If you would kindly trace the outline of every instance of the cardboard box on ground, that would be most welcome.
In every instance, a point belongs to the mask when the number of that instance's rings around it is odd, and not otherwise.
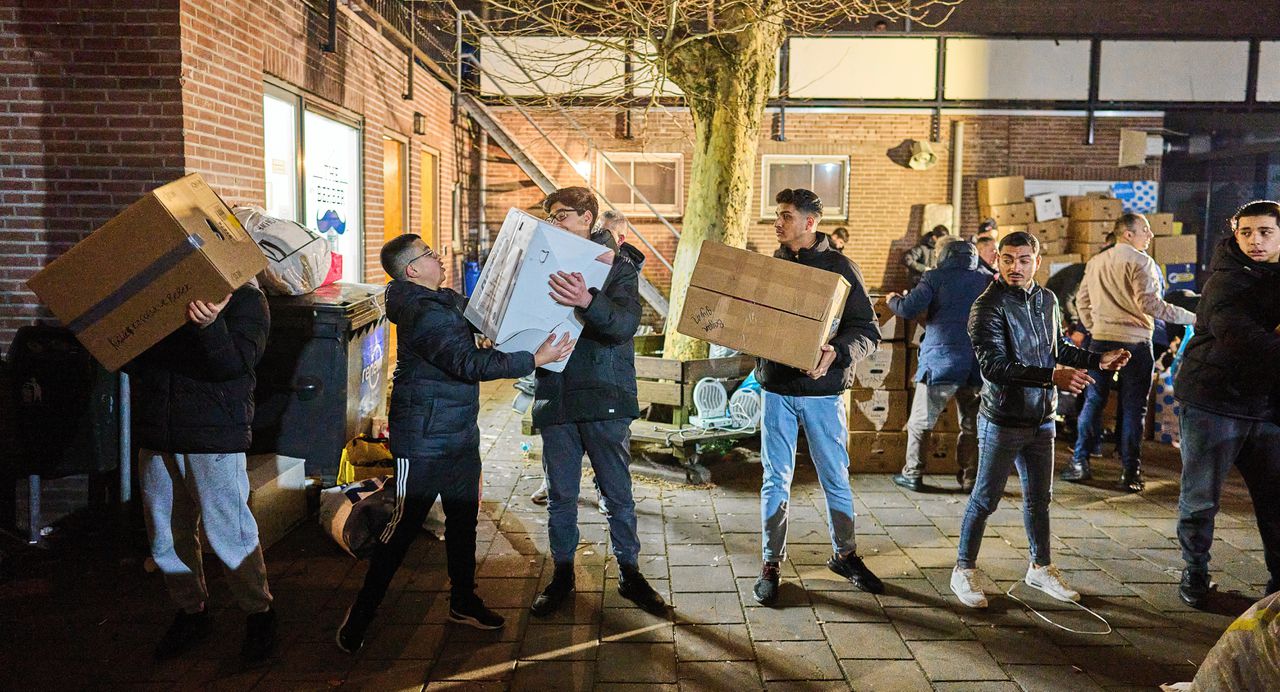
[[[818,363],[821,347],[829,341],[851,287],[846,279],[838,274],[710,241],[704,241],[692,275],[682,314],[677,329],[679,333],[804,370],[812,369]]]
[[[558,271],[581,273],[588,288],[600,288],[611,269],[612,251],[601,245],[554,226],[515,208],[509,210],[464,312],[464,316],[494,343],[494,348],[504,352],[535,351],[550,334],[569,334],[574,340],[581,334],[583,326],[573,307],[561,305],[551,298],[548,283],[550,275]],[[567,360],[543,366],[552,371],[563,371]]]
[[[851,473],[890,473],[900,471],[904,464],[906,452],[906,432],[850,432],[848,449]],[[929,435],[925,469],[925,474],[953,475],[957,469],[956,455],[957,434],[933,432]]]
[[[116,216],[31,278],[28,285],[61,321],[107,369],[115,371],[186,323],[186,310],[191,301],[218,302],[267,267],[265,256],[231,211],[198,174],[191,174],[155,189]]]

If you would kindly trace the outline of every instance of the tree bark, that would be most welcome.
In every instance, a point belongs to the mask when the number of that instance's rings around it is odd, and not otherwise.
[[[736,247],[745,247],[748,224],[753,213],[755,162],[765,105],[774,83],[778,51],[785,36],[780,9],[775,16],[717,17],[722,26],[741,26],[743,31],[689,44],[668,55],[666,76],[683,90],[693,118],[695,143],[689,189],[683,217],[681,237],[676,250],[664,347],[664,358],[683,360],[707,357],[708,343],[676,332],[691,277],[703,240],[721,242]],[[765,11],[777,3],[767,2]]]

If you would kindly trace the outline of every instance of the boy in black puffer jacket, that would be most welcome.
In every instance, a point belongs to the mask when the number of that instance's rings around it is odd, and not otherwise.
[[[389,418],[391,451],[396,459],[395,487],[396,507],[374,550],[364,584],[337,633],[337,644],[350,654],[362,647],[365,632],[437,495],[441,497],[445,514],[445,542],[451,587],[449,620],[483,629],[498,629],[504,625],[504,618],[488,609],[474,591],[476,534],[481,478],[478,425],[480,381],[522,377],[539,366],[564,359],[574,346],[566,335],[556,342],[553,334],[535,353],[506,353],[476,346],[473,328],[463,318],[464,299],[452,290],[440,287],[444,268],[439,256],[416,235],[407,234],[389,241],[380,252],[383,269],[393,278],[387,289],[387,315],[398,328],[396,365]]]
[[[1180,586],[1180,598],[1193,607],[1204,608],[1210,592],[1209,566],[1214,526],[1224,480],[1233,465],[1238,468],[1252,496],[1269,576],[1266,594],[1280,590],[1280,506],[1274,496],[1280,484],[1280,336],[1276,331],[1280,322],[1280,203],[1260,200],[1243,206],[1231,219],[1232,235],[1219,242],[1210,265],[1212,271],[1197,307],[1194,337],[1189,340],[1174,385],[1174,395],[1181,403],[1181,447],[1182,469],[1177,532],[1185,565]]]

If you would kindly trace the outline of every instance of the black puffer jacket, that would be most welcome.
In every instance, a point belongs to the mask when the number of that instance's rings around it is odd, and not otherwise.
[[[538,368],[532,419],[536,428],[568,423],[639,417],[633,338],[639,326],[642,309],[639,295],[638,278],[645,256],[631,244],[623,243],[619,248],[610,271],[600,289],[592,289],[593,298],[588,307],[574,310],[585,326],[562,373]]]
[[[1060,313],[1054,293],[1036,284],[1029,290],[1010,286],[1002,280],[996,280],[977,298],[970,312],[968,327],[983,378],[981,413],[995,424],[1013,427],[1036,427],[1052,419],[1056,411],[1057,391],[1051,380],[1056,364],[1079,368],[1097,368],[1101,356],[1070,345],[1060,335]]]
[[[451,289],[432,290],[408,281],[394,280],[388,285],[386,303],[388,317],[397,327],[397,357],[389,415],[391,452],[397,457],[447,459],[474,453],[478,448],[479,381],[520,377],[534,370],[533,354],[526,352],[508,353],[476,347],[474,332],[463,316],[464,299]]]
[[[1226,237],[1217,247],[1210,265],[1212,271],[1197,307],[1194,337],[1189,340],[1175,382],[1174,394],[1181,401],[1222,415],[1255,420],[1276,420],[1280,415],[1280,403],[1276,400],[1280,387],[1280,336],[1275,330],[1280,323],[1280,264],[1257,263],[1242,252],[1233,237]]]
[[[181,453],[232,453],[246,451],[250,445],[254,408],[255,368],[265,349],[270,323],[266,298],[258,288],[248,284],[234,291],[230,300],[213,323],[202,329],[189,322],[135,359],[124,368],[131,376],[134,430],[138,446],[155,451]]]
[[[835,348],[835,359],[825,375],[816,381],[797,368],[763,359],[757,359],[757,378],[767,391],[786,396],[824,396],[838,394],[853,385],[854,369],[857,363],[875,351],[881,339],[877,322],[858,267],[847,257],[830,246],[827,235],[818,232],[815,244],[794,254],[784,246],[774,253],[774,257],[840,274],[850,283],[850,289],[835,334],[828,343]]]

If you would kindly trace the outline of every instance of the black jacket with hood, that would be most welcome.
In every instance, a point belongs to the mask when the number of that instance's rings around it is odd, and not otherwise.
[[[1092,353],[1068,344],[1060,335],[1060,314],[1055,294],[1035,283],[1029,290],[1010,286],[1002,280],[996,280],[978,298],[970,311],[968,329],[983,378],[981,414],[995,424],[1012,427],[1036,427],[1052,420],[1056,411],[1057,389],[1051,380],[1056,364],[1079,368],[1098,368],[1101,354]]]
[[[534,371],[534,354],[527,352],[506,353],[476,346],[474,331],[463,316],[464,298],[451,289],[433,290],[408,281],[392,280],[387,289],[386,306],[388,317],[397,327],[397,354],[389,416],[391,452],[398,458],[452,459],[471,455],[478,451],[479,381],[520,377]]]
[[[1216,413],[1243,419],[1278,421],[1280,415],[1280,335],[1275,331],[1280,324],[1280,264],[1256,262],[1240,250],[1234,236],[1228,236],[1218,244],[1210,264],[1211,273],[1197,307],[1194,336],[1188,341],[1175,381],[1174,394],[1179,401]]]
[[[756,375],[762,386],[768,391],[785,396],[824,396],[838,394],[853,385],[854,369],[857,363],[875,351],[881,339],[879,330],[871,303],[857,265],[839,251],[831,247],[826,234],[818,233],[814,245],[794,253],[783,245],[774,253],[774,257],[840,274],[850,283],[850,289],[834,335],[828,342],[835,350],[835,359],[824,376],[814,381],[800,369],[764,359],[757,359]]]
[[[271,323],[266,298],[256,285],[248,284],[236,290],[213,323],[203,329],[189,322],[124,366],[132,380],[133,428],[139,447],[161,452],[214,454],[243,452],[249,449],[254,411],[255,368],[264,353]]]
[[[633,338],[640,324],[642,309],[639,294],[639,276],[645,257],[639,250],[624,241],[617,249],[611,269],[599,289],[591,289],[593,299],[586,308],[574,308],[584,328],[562,373],[538,368],[532,418],[534,426],[539,429],[558,424],[620,419],[634,419],[639,416]],[[603,245],[606,235],[593,234],[592,239]]]

